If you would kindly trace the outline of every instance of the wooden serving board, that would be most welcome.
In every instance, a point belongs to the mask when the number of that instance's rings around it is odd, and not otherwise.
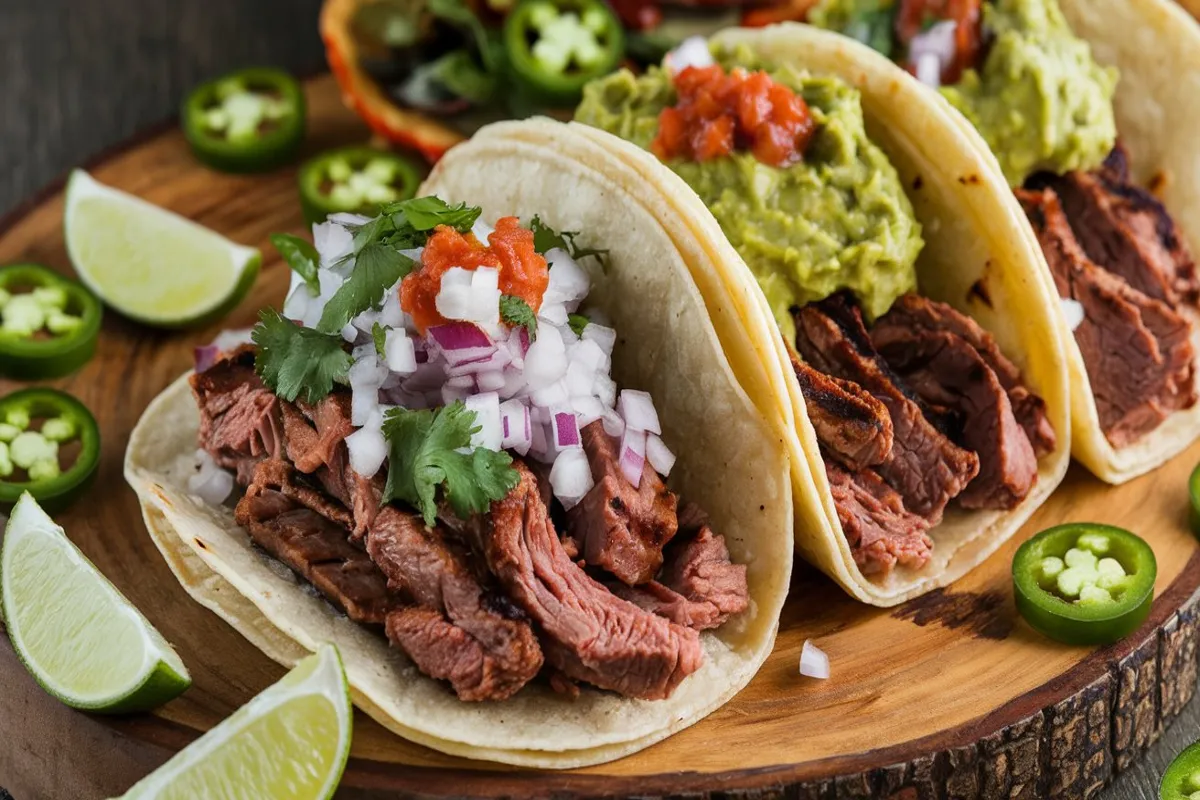
[[[474,796],[479,797],[686,796],[824,798],[1081,798],[1092,794],[1152,743],[1193,694],[1196,679],[1200,554],[1187,525],[1186,479],[1200,455],[1199,444],[1153,474],[1118,488],[1106,487],[1078,467],[1012,543],[951,588],[889,611],[859,606],[811,568],[799,568],[775,652],[750,687],[707,720],[639,754],[607,765],[565,773],[524,771],[452,758],[397,739],[360,714],[356,724],[353,753],[340,796],[349,798]],[[149,400],[192,364],[192,346],[210,341],[219,328],[249,326],[260,306],[281,304],[289,274],[266,240],[271,231],[304,233],[292,169],[253,179],[216,174],[195,163],[177,129],[163,128],[93,162],[95,177],[188,216],[266,254],[263,272],[248,298],[229,318],[207,330],[173,333],[152,331],[107,312],[98,356],[78,374],[56,383],[92,408],[102,426],[103,452],[98,481],[61,519],[72,539],[178,648],[196,680],[190,691],[154,714],[109,720],[69,711],[41,692],[20,666],[5,636],[0,642],[0,781],[20,800],[102,797],[118,793],[280,677],[283,670],[183,592],[145,532],[136,498],[121,476],[126,437]],[[1009,570],[1014,547],[1028,535],[1053,524],[1082,519],[1130,527],[1151,542],[1159,560],[1157,599],[1144,629],[1114,647],[1098,650],[1060,646],[1032,632],[1014,613]],[[61,226],[61,182],[0,222],[0,263],[35,261],[68,271]],[[332,80],[323,77],[310,83],[311,151],[365,139],[366,131],[342,106]],[[831,656],[833,676],[823,683],[798,676],[798,656],[805,639],[813,639]],[[163,253],[162,270],[172,270],[170,253]],[[18,387],[0,381],[0,393]]]

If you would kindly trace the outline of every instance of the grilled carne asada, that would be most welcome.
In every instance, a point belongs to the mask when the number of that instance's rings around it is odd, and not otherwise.
[[[291,338],[304,329],[284,319],[256,331],[257,344],[223,354],[190,380],[202,418],[198,443],[218,465],[235,472],[243,491],[235,516],[261,550],[288,566],[355,622],[378,627],[422,672],[444,683],[463,701],[504,701],[549,669],[546,678],[571,695],[582,683],[639,699],[664,700],[705,661],[698,631],[715,628],[750,608],[745,566],[733,563],[723,538],[690,505],[681,531],[676,500],[656,466],[669,471],[653,405],[633,397],[622,417],[613,391],[589,375],[598,390],[582,407],[601,409],[590,420],[514,381],[502,404],[496,391],[478,391],[461,402],[445,404],[445,386],[432,398],[420,365],[387,348],[388,339],[419,339],[426,373],[435,366],[449,382],[461,377],[460,340],[476,348],[502,333],[513,349],[498,363],[526,381],[538,379],[511,366],[513,351],[532,363],[541,344],[573,334],[581,362],[607,379],[613,338],[610,329],[559,332],[545,319],[533,345],[521,340],[522,328],[505,334],[496,320],[457,322],[433,278],[444,277],[442,258],[459,265],[477,257],[479,269],[503,273],[508,258],[518,260],[523,271],[500,279],[513,295],[535,290],[547,261],[532,248],[533,234],[510,218],[499,222],[489,250],[449,225],[432,232],[411,290],[400,291],[400,323],[347,355],[339,335],[325,344],[328,359],[351,357],[350,390],[333,386],[321,396],[283,397],[273,363],[304,344]],[[556,275],[574,281],[572,312],[586,291],[580,267],[559,249],[547,288],[563,296]],[[388,445],[383,459],[371,460],[371,436]],[[555,507],[570,526],[560,534],[550,516]],[[501,448],[510,441],[516,458]],[[364,397],[374,401],[364,415]],[[365,389],[358,379],[373,376]]]

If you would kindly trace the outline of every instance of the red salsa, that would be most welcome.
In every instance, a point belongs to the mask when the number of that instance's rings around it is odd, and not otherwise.
[[[774,81],[764,72],[751,72],[735,67],[728,75],[720,65],[704,67],[687,67],[674,77],[678,99],[676,105],[665,109],[660,113],[658,134],[652,144],[652,151],[663,160],[684,159],[702,162],[728,155],[736,150],[749,151],[761,162],[780,168],[799,162],[815,131],[815,124],[807,103],[790,88]]]
[[[421,266],[403,279],[400,294],[401,308],[411,316],[417,329],[423,334],[430,327],[449,322],[436,309],[436,299],[441,287],[442,276],[454,266],[473,271],[481,266],[499,269],[499,286],[501,294],[520,297],[536,312],[549,282],[548,262],[535,250],[533,232],[521,226],[517,217],[504,217],[499,220],[485,247],[472,233],[463,234],[448,226],[439,226],[429,239],[422,254]]]

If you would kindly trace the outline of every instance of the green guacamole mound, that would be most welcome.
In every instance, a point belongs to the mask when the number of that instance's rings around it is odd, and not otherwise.
[[[837,79],[762,64],[746,50],[715,55],[727,69],[735,65],[763,70],[804,97],[817,122],[817,131],[802,162],[783,169],[763,164],[747,151],[701,163],[680,160],[667,164],[697,192],[758,280],[782,329],[790,340],[795,330],[788,310],[848,288],[857,296],[871,319],[885,313],[897,297],[916,288],[914,263],[922,247],[921,229],[896,171],[881,149],[867,138],[858,91]],[[639,77],[623,70],[587,86],[575,119],[615,134],[648,149],[657,132],[659,113],[677,100],[669,75],[655,67]]]
[[[1118,76],[1116,69],[1100,67],[1093,58],[1089,44],[1073,33],[1055,0],[997,0],[983,5],[983,27],[992,40],[981,70],[967,70],[957,84],[939,89],[945,98],[970,120],[996,155],[1010,185],[1019,186],[1033,172],[1046,170],[1058,173],[1097,167],[1115,144],[1116,132],[1112,103]],[[893,57],[889,40],[886,51],[864,33],[888,29],[894,8],[890,0],[822,0],[809,14],[810,23],[852,35]]]

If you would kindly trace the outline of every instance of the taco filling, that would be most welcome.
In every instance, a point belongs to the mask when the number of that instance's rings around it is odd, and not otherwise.
[[[1112,104],[1118,72],[1096,64],[1088,44],[1073,33],[1055,0],[822,0],[810,13],[809,22],[854,36],[896,59],[920,80],[936,88],[975,126],[992,149],[1037,234],[1069,318],[1089,378],[1102,431],[1113,448],[1130,447],[1160,426],[1172,413],[1195,406],[1197,398],[1191,321],[1200,293],[1194,260],[1172,217],[1159,200],[1131,180],[1126,151],[1118,141]]]
[[[916,294],[915,262],[923,245],[920,228],[894,166],[866,133],[858,92],[840,80],[756,62],[751,52],[743,50],[672,60],[640,77],[623,72],[588,87],[576,119],[618,134],[653,152],[695,189],[759,280],[787,341],[795,374],[818,441],[837,515],[856,564],[864,575],[881,581],[897,566],[917,570],[929,561],[935,541],[929,536],[951,502],[964,509],[1014,509],[1030,494],[1038,478],[1038,458],[1053,451],[1057,440],[1042,400],[1025,385],[1020,372],[979,324],[951,307]]]
[[[617,331],[581,311],[593,279],[580,262],[604,255],[577,247],[574,235],[508,216],[491,228],[479,221],[480,210],[427,197],[390,205],[376,219],[338,215],[314,228],[317,261],[298,265],[282,316],[267,309],[248,344],[223,354],[190,379],[201,416],[199,443],[207,469],[232,470],[240,490],[234,516],[258,547],[290,569],[354,622],[378,630],[425,674],[446,684],[463,701],[504,700],[536,680],[574,697],[582,684],[642,699],[666,699],[706,658],[697,632],[718,627],[749,609],[745,565],[731,563],[728,547],[699,507],[681,501],[663,483],[674,463],[650,395],[616,385],[609,374]]]

